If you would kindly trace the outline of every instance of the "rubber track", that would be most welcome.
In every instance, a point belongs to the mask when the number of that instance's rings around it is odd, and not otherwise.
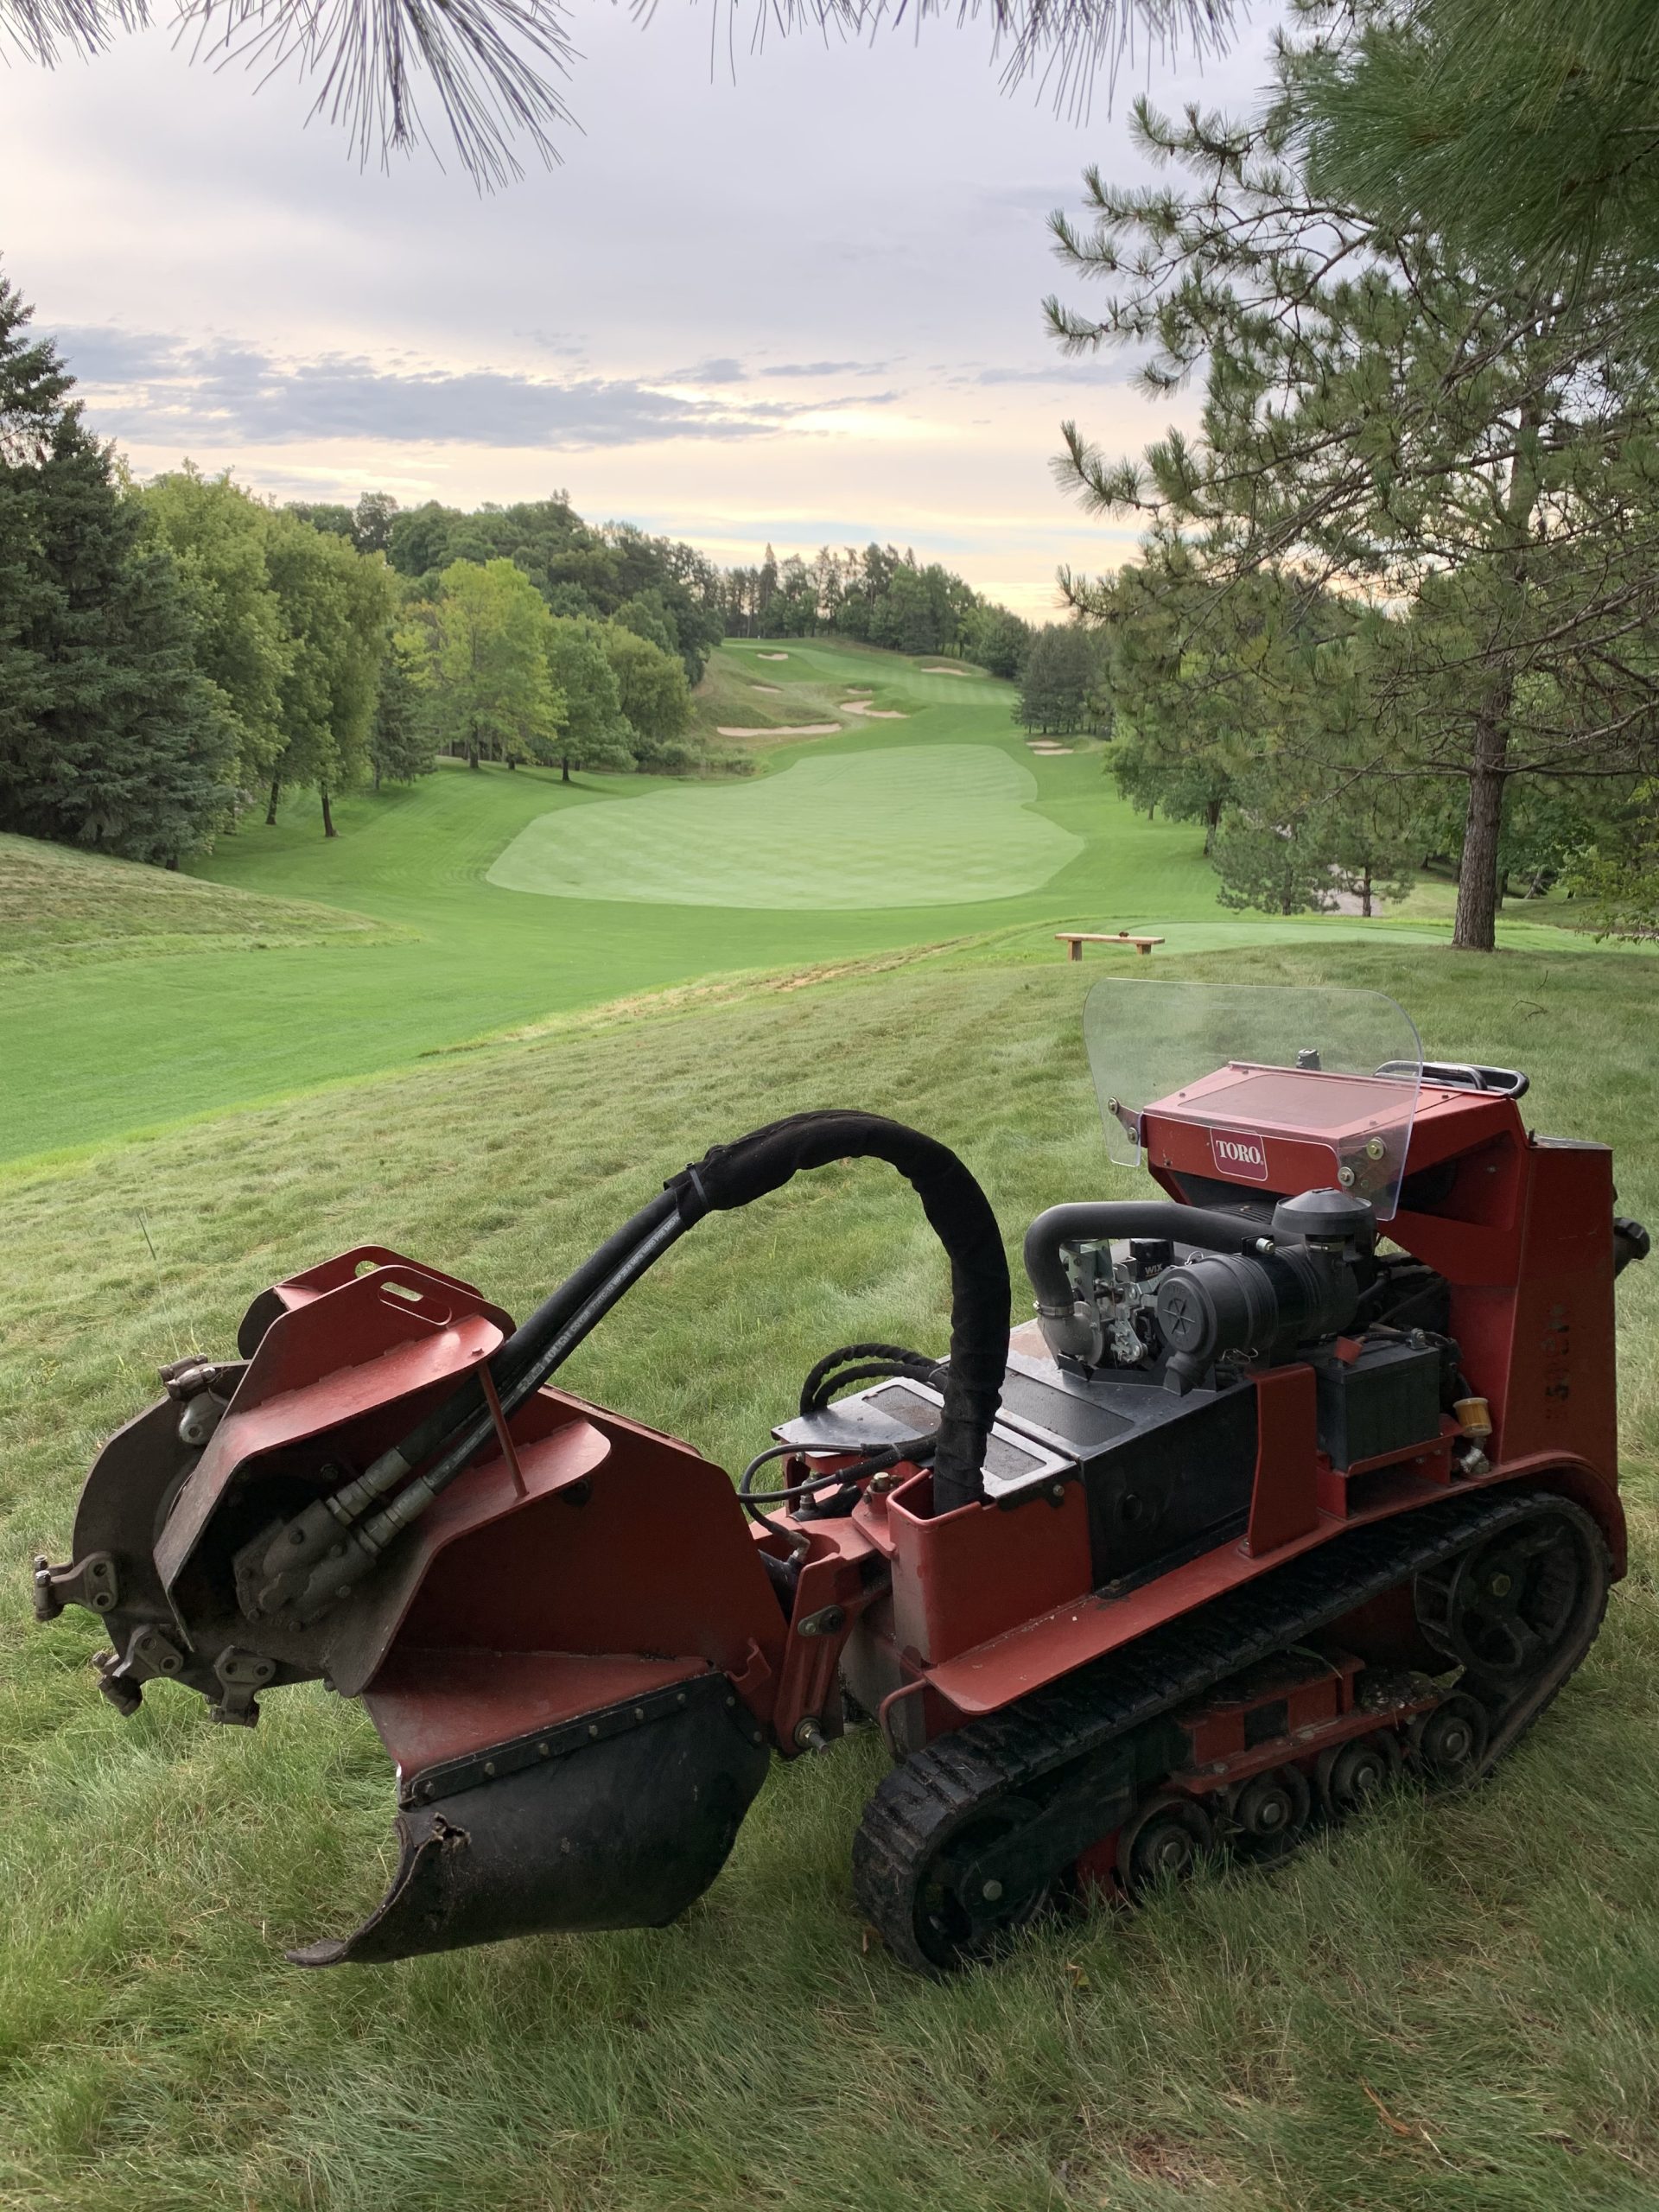
[[[1405,1579],[1523,1519],[1542,1503],[1576,1510],[1554,1492],[1489,1493],[1428,1507],[1346,1534],[1151,1631],[1131,1645],[932,1742],[889,1773],[868,1804],[853,1849],[854,1889],[861,1910],[899,1960],[925,1974],[943,1971],[919,1946],[914,1925],[914,1900],[925,1868],[952,1832],[1005,1792],[1019,1792],[1187,1701],[1235,1673],[1296,1643]],[[1494,1733],[1497,1750],[1507,1750],[1573,1670],[1563,1668],[1529,1712],[1510,1711]],[[1599,1624],[1599,1612],[1571,1664],[1582,1656]]]

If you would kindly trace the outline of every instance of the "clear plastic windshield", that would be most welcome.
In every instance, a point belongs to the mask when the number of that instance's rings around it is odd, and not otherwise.
[[[1381,1220],[1392,1217],[1395,1206],[1422,1076],[1421,1046],[1414,1023],[1393,999],[1369,990],[1108,979],[1090,990],[1084,1012],[1085,1042],[1111,1157],[1122,1164],[1168,1166],[1197,1180],[1284,1191],[1327,1180],[1369,1198]]]

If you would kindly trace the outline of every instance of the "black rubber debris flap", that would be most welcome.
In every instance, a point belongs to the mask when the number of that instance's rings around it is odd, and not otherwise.
[[[287,1955],[297,1965],[371,1964],[545,1931],[589,1931],[667,1924],[714,1881],[767,1770],[769,1753],[752,1716],[718,1673],[686,1684],[686,1700],[623,1732],[607,1734],[546,1760],[517,1764],[518,1744],[500,1746],[503,1771],[397,1815],[400,1862],[383,1901],[355,1932],[342,1939],[323,1939]],[[487,1748],[467,1763],[468,1774],[482,1775]]]

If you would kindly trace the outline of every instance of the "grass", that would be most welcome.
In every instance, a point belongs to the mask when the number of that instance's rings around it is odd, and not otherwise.
[[[225,1342],[254,1289],[325,1252],[372,1236],[473,1277],[518,1311],[688,1155],[760,1120],[815,1103],[883,1108],[957,1143],[983,1177],[1010,1236],[1044,1204],[1136,1186],[1105,1162],[1080,1043],[1084,970],[1025,953],[1020,931],[944,960],[862,968],[790,988],[728,982],[385,1076],[16,1171],[7,1188],[6,1334],[0,1353],[0,2205],[32,2211],[259,2212],[772,2212],[781,2206],[880,2212],[1638,2212],[1659,2198],[1659,1605],[1652,1574],[1659,1507],[1659,1267],[1620,1284],[1624,1439],[1637,1563],[1583,1673],[1489,1789],[1431,1805],[1409,1795],[1270,1878],[1207,1880],[1141,1913],[1043,1929],[1004,1969],[929,1987],[863,1947],[848,1895],[847,1847],[880,1761],[869,1738],[775,1771],[714,1891],[670,1931],[531,1942],[379,1970],[307,1977],[276,1962],[277,1945],[349,1921],[379,1890],[391,1787],[361,1714],[314,1690],[276,1694],[253,1734],[212,1729],[198,1701],[160,1689],[125,1723],[95,1695],[85,1663],[98,1630],[79,1614],[38,1630],[25,1618],[29,1554],[61,1549],[79,1476],[106,1430],[148,1402],[156,1361]],[[830,1170],[689,1237],[583,1351],[571,1382],[731,1460],[754,1448],[817,1351],[858,1334],[939,1343],[944,1294],[938,1247],[891,1175]],[[1160,976],[1364,983],[1401,997],[1438,1051],[1529,1066],[1535,1126],[1616,1145],[1622,1205],[1651,1219],[1659,1202],[1650,967],[1614,953],[1451,955],[1427,940],[1302,936],[1155,956]]]
[[[1451,899],[1446,886],[1427,887],[1404,914],[1370,924],[1326,918],[1269,925],[1224,914],[1194,828],[1140,817],[1114,795],[1096,746],[1054,758],[1032,754],[1010,719],[1010,687],[976,673],[931,675],[900,657],[821,641],[730,645],[714,658],[721,682],[775,681],[789,721],[817,720],[821,702],[861,696],[905,721],[849,717],[842,734],[804,742],[755,740],[761,776],[721,791],[640,777],[582,777],[564,786],[552,772],[443,769],[412,788],[350,794],[335,804],[339,837],[321,839],[314,804],[302,794],[272,830],[256,814],[198,868],[197,885],[122,868],[173,920],[137,931],[113,919],[126,894],[99,893],[66,985],[62,931],[43,893],[23,897],[0,981],[0,1163],[99,1143],[329,1083],[358,1080],[485,1035],[735,974],[791,975],[907,954],[919,932],[901,869],[865,871],[858,851],[812,859],[813,868],[892,905],[795,906],[787,879],[801,855],[750,847],[729,906],[528,895],[488,880],[498,857],[533,823],[557,842],[565,818],[601,809],[607,824],[594,841],[620,853],[633,844],[626,808],[667,809],[676,819],[691,799],[770,808],[795,764],[838,762],[855,775],[893,750],[939,747],[938,814],[948,820],[957,802],[950,765],[970,745],[1034,779],[1035,797],[1002,818],[1077,840],[1076,855],[1038,887],[994,897],[966,879],[955,902],[928,906],[924,934],[935,945],[994,940],[999,955],[1053,960],[1055,929],[1149,926],[1188,950],[1268,942],[1410,941],[1443,933]],[[38,868],[64,886],[61,905],[90,899],[81,869],[114,867],[29,847]],[[949,888],[925,823],[907,868]],[[1560,932],[1522,926],[1515,942],[1564,945]],[[282,901],[283,914],[237,902],[236,892]],[[181,952],[185,915],[211,924]]]
[[[0,976],[129,960],[311,944],[325,939],[346,939],[359,946],[395,935],[385,925],[334,908],[256,894],[161,870],[0,833]]]
[[[1038,787],[1031,771],[991,745],[895,745],[844,757],[814,755],[753,785],[662,791],[624,810],[560,810],[527,825],[489,869],[487,881],[512,891],[661,905],[835,912],[961,906],[1042,890],[1083,849],[1083,840],[1031,809]]]

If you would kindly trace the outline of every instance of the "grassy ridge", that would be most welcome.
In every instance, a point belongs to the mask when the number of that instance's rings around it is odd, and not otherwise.
[[[308,1977],[274,1962],[276,1944],[348,1922],[378,1891],[391,1791],[361,1715],[315,1692],[279,1694],[253,1735],[211,1728],[198,1701],[159,1690],[124,1724],[94,1694],[85,1665],[97,1627],[79,1615],[38,1631],[24,1618],[28,1555],[62,1548],[77,1481],[103,1433],[149,1399],[156,1361],[225,1342],[251,1291],[326,1251],[372,1235],[469,1275],[518,1309],[704,1143],[792,1108],[836,1102],[891,1110],[957,1144],[985,1180],[1011,1237],[1046,1203],[1138,1186],[1105,1162],[1078,1036],[1084,972],[980,952],[976,968],[908,967],[785,991],[738,992],[429,1063],[417,1072],[250,1111],[16,1179],[8,1190],[7,1338],[0,1359],[0,1746],[9,1798],[0,1849],[0,2204],[58,2212],[469,2207],[469,2212],[723,2212],[808,2205],[885,2212],[1173,2212],[1649,2210],[1659,2192],[1658,1602],[1651,1573],[1659,1485],[1659,1267],[1620,1284],[1625,1433],[1638,1564],[1585,1672],[1490,1789],[1432,1806],[1408,1796],[1270,1878],[1211,1879],[1122,1923],[1107,1917],[1043,1929],[1009,1967],[934,1989],[864,1949],[848,1897],[847,1845],[880,1761],[869,1739],[775,1772],[711,1896],[671,1931],[524,1943],[381,1971]],[[868,1168],[828,1171],[688,1238],[583,1351],[572,1385],[688,1435],[728,1462],[755,1448],[817,1352],[860,1333],[939,1343],[944,1292],[938,1247],[892,1176]],[[1472,957],[1303,940],[1160,961],[1160,974],[1367,983],[1402,998],[1434,1051],[1529,1066],[1536,1127],[1615,1143],[1623,1206],[1659,1211],[1649,965],[1612,955]]]
[[[127,960],[313,944],[327,938],[359,944],[396,934],[385,924],[345,911],[201,882],[188,876],[0,833],[0,976]]]

